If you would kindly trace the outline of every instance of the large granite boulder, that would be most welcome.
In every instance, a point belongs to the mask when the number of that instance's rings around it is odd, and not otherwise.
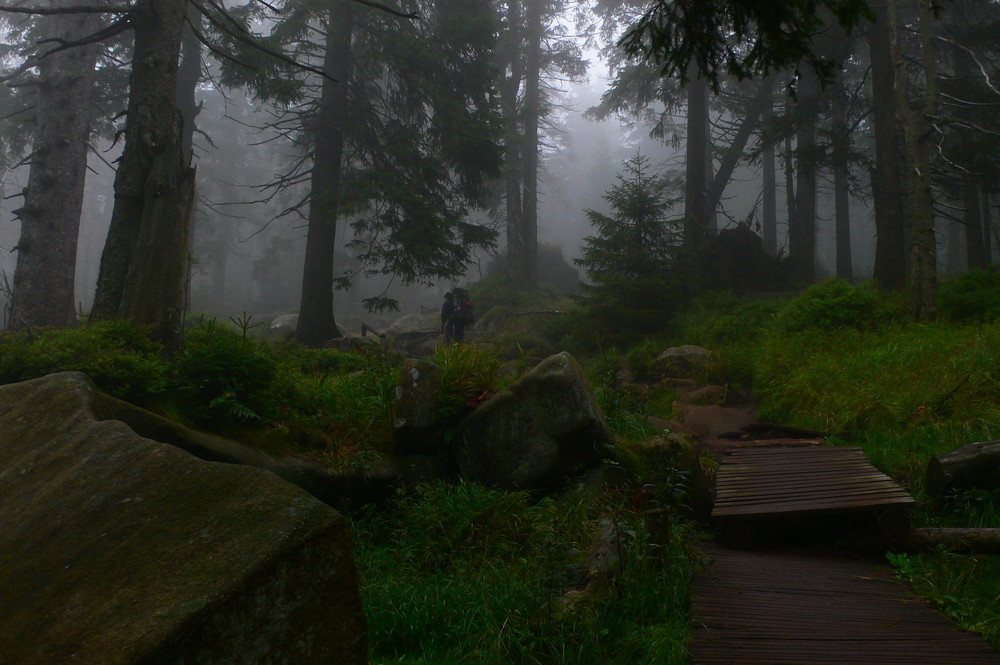
[[[415,333],[431,333],[438,334],[441,327],[441,321],[440,314],[436,312],[428,313],[413,313],[405,315],[397,319],[385,330],[385,334],[390,337]]]
[[[280,315],[272,320],[268,327],[267,331],[268,335],[276,337],[293,337],[297,331],[298,313]]]
[[[247,466],[204,462],[175,447],[140,437],[121,421],[99,420],[95,412],[97,390],[83,374],[66,373],[0,387],[0,602],[0,662],[21,665],[114,665],[361,664],[367,662],[365,623],[357,587],[348,526],[343,516],[271,473]]]
[[[579,365],[568,353],[563,352],[545,359],[529,373],[500,392],[463,420],[456,429],[453,440],[453,453],[460,475],[467,480],[505,489],[550,490],[557,487],[563,479],[595,465],[610,452],[613,438]]]
[[[407,452],[436,452],[441,436],[439,421],[439,411],[444,371],[438,365],[418,359],[405,359],[398,376],[395,396],[394,439],[400,450]]]
[[[708,374],[711,364],[711,352],[702,347],[693,345],[683,345],[681,346],[668,348],[657,357],[653,364],[655,372],[664,377],[687,378],[703,379]]]

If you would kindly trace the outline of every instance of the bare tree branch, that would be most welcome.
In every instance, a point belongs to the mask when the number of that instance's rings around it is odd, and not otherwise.
[[[112,6],[86,5],[57,8],[33,7],[17,7],[4,5],[0,7],[0,12],[34,15],[55,15],[89,13],[111,13],[120,14],[129,13],[133,10],[133,6],[129,5]]]

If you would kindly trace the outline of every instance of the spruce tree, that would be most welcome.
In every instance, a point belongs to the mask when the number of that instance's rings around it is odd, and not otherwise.
[[[585,238],[580,257],[574,261],[588,272],[589,282],[583,286],[582,305],[590,315],[624,331],[639,333],[653,332],[667,321],[679,300],[677,261],[683,234],[683,219],[670,215],[676,201],[665,196],[665,182],[651,167],[649,158],[638,151],[625,163],[616,183],[603,197],[612,209],[608,215],[592,210],[585,212],[596,233]]]

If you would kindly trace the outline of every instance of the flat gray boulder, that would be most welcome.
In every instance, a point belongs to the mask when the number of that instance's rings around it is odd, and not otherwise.
[[[100,394],[83,374],[63,373],[0,388],[0,608],[0,662],[21,665],[135,665],[366,664],[366,632],[346,521],[340,514],[270,472],[246,466],[206,462],[174,447],[140,437],[122,422],[98,419],[94,406]]]
[[[597,464],[609,452],[613,437],[578,363],[566,351],[545,359],[529,373],[500,392],[463,420],[456,429],[453,440],[453,453],[460,475],[467,480],[504,489],[550,490],[559,486],[563,480]]]

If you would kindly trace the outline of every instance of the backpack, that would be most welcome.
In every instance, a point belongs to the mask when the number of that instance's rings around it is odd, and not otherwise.
[[[469,324],[473,322],[474,318],[474,310],[472,301],[467,291],[463,289],[454,289],[453,293],[454,299],[454,307],[453,320],[456,322]]]

